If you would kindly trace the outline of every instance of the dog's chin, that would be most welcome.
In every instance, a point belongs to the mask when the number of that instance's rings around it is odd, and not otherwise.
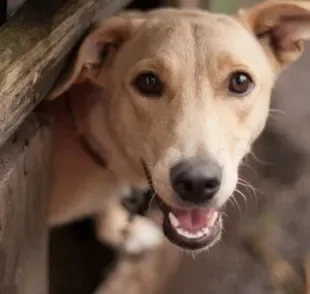
[[[174,208],[165,203],[159,196],[156,196],[160,208],[164,214],[163,231],[169,241],[184,250],[193,251],[202,251],[214,245],[218,241],[220,240],[222,229],[222,221],[220,212],[212,208]]]

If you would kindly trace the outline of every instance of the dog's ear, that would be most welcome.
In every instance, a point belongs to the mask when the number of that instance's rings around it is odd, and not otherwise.
[[[102,23],[97,24],[95,28],[85,37],[80,46],[72,64],[69,65],[66,72],[62,76],[52,91],[48,95],[47,99],[53,99],[59,96],[69,89],[72,85],[88,81],[101,87],[104,87],[105,77],[109,69],[113,63],[113,59],[115,55],[124,42],[130,38],[144,21],[142,17],[123,14],[122,15],[116,16]]]
[[[265,1],[255,6],[247,11],[240,11],[238,14],[238,18],[252,31],[262,44],[268,55],[272,57],[278,69],[282,69],[286,65],[296,60],[301,54],[303,50],[304,41],[310,39],[310,1],[296,1],[274,0]]]

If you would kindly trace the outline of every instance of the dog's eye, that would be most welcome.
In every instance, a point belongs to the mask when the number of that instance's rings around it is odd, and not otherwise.
[[[163,93],[163,88],[164,88],[163,84],[159,78],[155,73],[151,72],[145,72],[138,75],[133,82],[133,86],[143,95],[149,97],[158,97],[162,95]]]
[[[253,86],[253,82],[251,78],[248,74],[241,72],[236,72],[231,75],[229,82],[229,91],[234,94],[240,95],[241,96],[246,94],[251,90]]]

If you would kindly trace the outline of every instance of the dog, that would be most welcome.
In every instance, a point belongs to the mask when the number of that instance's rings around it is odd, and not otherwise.
[[[190,9],[162,8],[145,13],[125,12],[97,24],[85,37],[68,72],[50,93],[46,110],[55,117],[55,140],[53,150],[53,168],[54,172],[49,215],[49,225],[56,226],[90,215],[95,219],[97,235],[99,239],[116,247],[124,246],[126,252],[137,253],[154,248],[162,243],[164,234],[170,242],[185,250],[200,251],[210,247],[220,239],[223,225],[221,215],[222,208],[234,191],[238,182],[238,168],[265,126],[269,111],[271,93],[279,74],[300,57],[303,51],[303,42],[310,38],[310,3],[306,1],[276,1],[270,0],[231,16]],[[128,222],[128,214],[121,204],[122,199],[130,197],[132,188],[153,191],[163,215],[162,228],[157,227],[150,219],[140,216],[136,217],[131,224],[124,245],[122,231]],[[67,94],[71,103],[71,116],[64,98]],[[94,154],[101,160],[101,164],[91,158],[90,153]]]

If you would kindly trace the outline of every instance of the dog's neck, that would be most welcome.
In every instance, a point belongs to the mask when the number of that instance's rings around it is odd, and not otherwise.
[[[135,158],[129,154],[119,141],[110,125],[107,114],[108,109],[105,105],[105,100],[101,89],[92,88],[87,90],[87,99],[77,98],[76,95],[80,96],[83,92],[83,89],[78,95],[74,90],[66,97],[70,104],[68,108],[71,113],[72,120],[76,132],[79,137],[80,144],[89,157],[103,168],[113,172],[122,184],[129,185],[136,188],[147,188],[147,183],[140,158]],[[74,95],[74,99],[70,98]]]

